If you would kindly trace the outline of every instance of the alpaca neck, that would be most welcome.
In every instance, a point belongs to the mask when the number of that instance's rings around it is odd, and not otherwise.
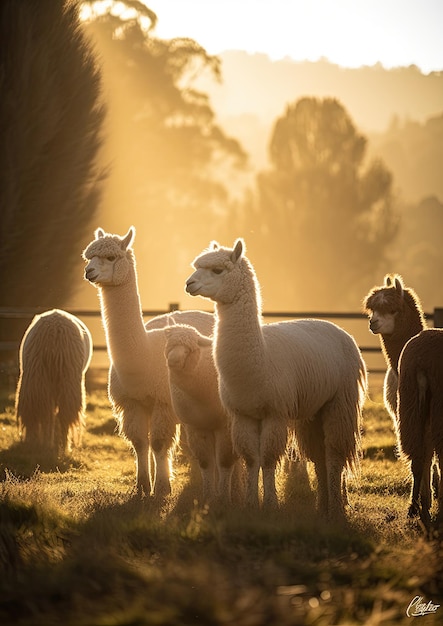
[[[130,272],[127,281],[120,285],[104,286],[100,288],[100,296],[103,320],[110,359],[114,365],[123,365],[126,361],[132,366],[138,352],[143,353],[146,339],[146,333],[144,325],[140,300],[138,290],[135,265],[131,265]]]
[[[264,403],[259,397],[266,393],[267,381],[265,362],[266,350],[261,321],[261,314],[251,292],[246,289],[239,299],[233,303],[216,305],[217,320],[216,325],[216,337],[215,358],[218,369],[223,380],[223,385],[229,389],[229,396],[238,409],[247,412],[249,404],[256,406]]]
[[[417,318],[411,319],[406,323],[401,325],[401,328],[390,335],[381,335],[382,349],[386,360],[392,369],[397,372],[398,368],[398,363],[400,355],[407,341],[424,329],[424,322],[418,315]]]

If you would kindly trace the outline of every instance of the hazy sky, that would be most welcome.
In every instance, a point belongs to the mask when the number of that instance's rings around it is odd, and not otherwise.
[[[424,73],[443,70],[443,0],[142,0],[159,16],[155,34],[161,38],[188,37],[196,40],[212,55],[231,49],[267,53],[273,60],[288,56],[296,60],[317,60],[322,57],[345,67],[356,67],[381,62],[386,68],[416,64]]]

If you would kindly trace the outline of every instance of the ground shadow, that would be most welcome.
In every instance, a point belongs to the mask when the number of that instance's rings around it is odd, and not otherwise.
[[[74,467],[81,467],[81,462],[74,458],[69,454],[61,456],[44,451],[23,441],[19,441],[14,443],[8,448],[0,451],[0,481],[4,480],[11,474],[18,478],[29,478],[35,475],[36,471],[47,473],[56,471],[63,473],[68,471]]]

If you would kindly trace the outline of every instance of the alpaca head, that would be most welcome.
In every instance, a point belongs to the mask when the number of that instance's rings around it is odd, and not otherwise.
[[[212,347],[212,342],[211,338],[201,335],[194,327],[183,325],[173,325],[165,328],[166,340],[164,351],[168,367],[174,370],[184,370],[182,369],[193,370],[197,366],[200,356],[201,348]]]
[[[243,239],[238,239],[233,248],[222,247],[213,241],[209,249],[205,251],[193,261],[194,273],[187,279],[185,290],[192,296],[200,295],[222,304],[229,304],[236,301],[246,291],[250,297],[252,288],[259,298],[259,289],[254,270],[248,260],[244,257],[245,245]]]
[[[87,263],[85,270],[85,278],[94,285],[99,287],[115,285],[119,285],[125,282],[133,259],[131,247],[135,236],[135,229],[132,225],[127,234],[122,237],[115,235],[106,233],[99,227],[95,232],[95,239],[86,248],[83,253],[83,257]]]
[[[418,298],[414,292],[410,289],[405,287],[401,276],[395,274],[385,276],[384,285],[372,288],[366,297],[363,304],[364,310],[369,317],[369,327],[372,333],[384,335],[392,335],[398,327],[404,325],[405,318],[412,318],[413,320],[424,324],[422,311]]]

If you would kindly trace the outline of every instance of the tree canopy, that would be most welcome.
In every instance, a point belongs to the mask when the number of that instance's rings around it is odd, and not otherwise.
[[[186,38],[167,40],[156,39],[154,29],[143,27],[139,11],[124,18],[108,11],[101,15],[97,14],[85,26],[95,44],[101,60],[103,78],[108,99],[107,139],[103,156],[103,166],[109,165],[109,178],[106,185],[100,219],[107,230],[125,231],[132,222],[144,236],[144,244],[137,238],[137,257],[141,263],[153,266],[161,256],[162,274],[139,272],[142,292],[148,277],[150,299],[144,299],[147,307],[161,306],[183,294],[183,277],[195,253],[215,237],[223,237],[228,228],[231,203],[230,185],[234,176],[246,164],[246,156],[238,141],[226,135],[217,123],[207,95],[194,88],[195,78],[203,72],[210,72],[216,81],[220,76],[219,58],[208,55],[198,43]]]
[[[275,285],[295,307],[331,308],[355,310],[389,252],[388,247],[396,234],[397,226],[392,189],[392,176],[380,160],[365,164],[366,138],[358,132],[342,104],[337,99],[305,97],[287,106],[285,113],[275,122],[269,149],[271,168],[259,174],[257,183],[259,198],[258,213],[262,222],[261,235],[264,249],[271,255],[276,276]],[[273,293],[270,298],[275,301],[279,298]]]
[[[101,174],[96,165],[104,114],[100,76],[92,48],[82,33],[76,1],[56,2],[49,0],[3,0],[0,4],[0,169],[1,226],[0,231],[0,263],[1,305],[6,306],[36,306],[48,308],[62,305],[73,291],[75,271],[79,268],[79,243],[90,225],[99,203]]]

